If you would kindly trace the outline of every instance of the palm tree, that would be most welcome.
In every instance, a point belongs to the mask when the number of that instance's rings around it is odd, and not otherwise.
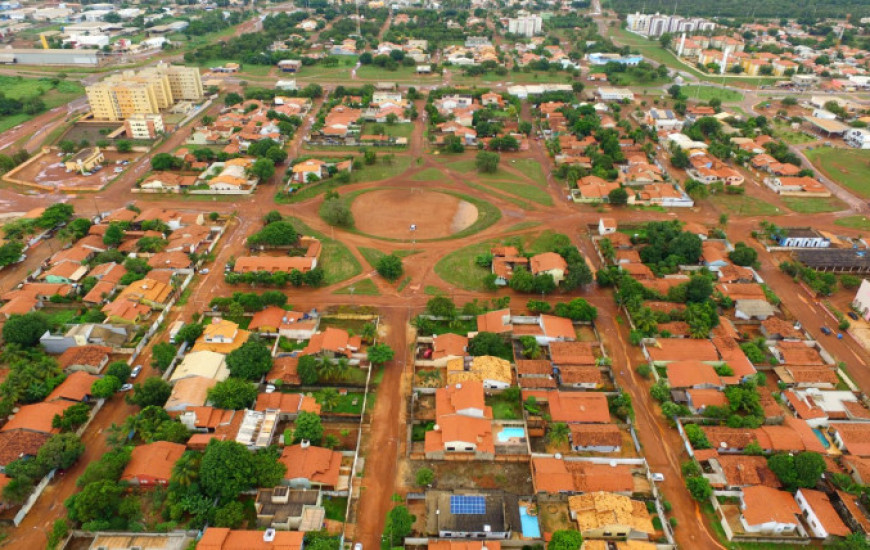
[[[556,445],[562,445],[567,443],[570,435],[570,431],[566,423],[553,423],[550,427],[547,437],[549,442]]]
[[[342,374],[342,370],[338,363],[328,359],[323,359],[318,366],[318,373],[321,379],[326,379],[333,380]]]
[[[638,330],[645,335],[651,335],[657,330],[657,320],[654,312],[648,307],[643,307],[633,316],[633,320]]]
[[[333,388],[324,388],[320,393],[320,401],[323,408],[327,411],[332,411],[338,406],[339,402],[339,395],[337,391]]]
[[[201,455],[192,453],[186,453],[179,459],[174,468],[172,476],[174,481],[183,486],[189,486],[198,479]]]

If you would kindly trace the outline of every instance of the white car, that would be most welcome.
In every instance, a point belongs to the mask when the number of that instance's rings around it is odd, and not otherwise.
[[[265,393],[274,393],[276,390],[276,386],[271,384],[268,384],[265,389]]]
[[[651,476],[653,481],[656,482],[663,482],[665,479],[664,474],[660,473],[652,473]]]
[[[130,376],[130,378],[136,378],[140,373],[143,367],[142,365],[136,365],[132,370]]]
[[[122,385],[119,391],[124,392],[130,391],[133,387],[133,385],[129,383]]]

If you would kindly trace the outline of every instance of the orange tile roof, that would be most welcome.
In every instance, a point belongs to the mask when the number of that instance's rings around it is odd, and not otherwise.
[[[157,483],[162,484],[167,484],[171,476],[172,470],[175,464],[185,451],[185,445],[163,441],[159,441],[152,443],[133,447],[130,460],[126,466],[121,477],[122,481],[138,480],[140,483],[147,484]]]
[[[552,362],[558,366],[571,365],[582,366],[595,365],[596,361],[594,348],[592,343],[588,342],[550,342],[549,349]]]
[[[7,421],[0,431],[1,432],[6,432],[19,429],[24,430],[51,434],[59,432],[59,429],[53,428],[52,425],[53,418],[57,415],[62,415],[67,409],[76,403],[64,400],[43,402],[22,406],[17,413]]]
[[[845,524],[835,509],[827,495],[823,492],[815,490],[802,488],[799,491],[822,525],[829,535],[843,537],[850,535],[852,531]]]
[[[104,361],[112,350],[108,347],[95,345],[86,345],[84,346],[74,346],[69,348],[60,355],[58,359],[59,366],[64,369],[77,365],[96,367]]]
[[[503,333],[511,332],[512,328],[510,319],[511,314],[509,309],[505,309],[485,313],[487,314],[478,315],[477,320],[477,328],[480,332]]]
[[[554,270],[561,270],[563,271],[567,269],[567,263],[560,255],[553,252],[547,252],[530,257],[530,263],[532,275],[544,272],[548,272]]]
[[[835,430],[845,445],[846,449],[850,454],[862,457],[870,457],[870,423],[855,422],[851,423],[832,422],[829,426]]]
[[[760,284],[756,283],[721,283],[716,285],[715,290],[730,298],[735,301],[740,300],[766,300],[766,297]]]
[[[541,315],[540,317],[544,333],[547,337],[559,339],[572,340],[576,340],[576,332],[571,320],[563,317],[559,317],[551,315]]]
[[[742,514],[748,525],[759,525],[772,522],[784,524],[798,524],[799,521],[796,516],[800,515],[800,509],[790,493],[761,485],[743,488],[743,500],[745,507]]]
[[[669,363],[666,368],[669,385],[673,388],[687,388],[704,385],[710,385],[717,386],[721,385],[720,379],[713,367],[706,363],[692,360],[688,360]]]
[[[307,346],[302,352],[303,355],[314,355],[326,351],[350,355],[352,351],[361,347],[361,338],[358,336],[351,337],[346,330],[333,327],[328,327],[325,331],[314,334],[309,341]]]
[[[658,338],[656,345],[648,346],[647,349],[652,360],[658,362],[686,361],[691,360],[710,362],[714,362],[719,360],[719,355],[712,342],[708,340],[688,339],[672,339]]]
[[[51,435],[48,433],[43,433],[20,430],[0,432],[0,466],[4,467],[13,461],[26,456],[35,456],[38,451]]]
[[[576,446],[587,447],[599,446],[606,447],[617,447],[621,446],[622,440],[622,434],[617,426],[613,424],[572,424],[570,427],[572,444]]]
[[[517,372],[519,376],[530,375],[553,375],[553,366],[548,360],[524,360],[520,359],[515,361]]]
[[[428,543],[428,550],[501,550],[500,542],[496,540],[479,541],[449,540],[434,540],[430,539]]]
[[[321,411],[321,407],[316,401],[314,397],[296,393],[272,392],[274,393],[262,393],[258,394],[254,409],[258,411],[275,410],[285,413],[311,412],[319,415]]]
[[[776,347],[782,355],[784,364],[791,365],[803,366],[826,365],[818,351],[802,342],[780,342]]]
[[[803,383],[808,384],[823,383],[827,383],[835,386],[839,383],[839,379],[834,369],[828,366],[789,366],[781,367],[792,376],[793,381],[798,384]]]
[[[284,478],[288,480],[299,479],[306,479],[315,483],[330,487],[334,487],[338,484],[342,457],[340,453],[325,448],[313,446],[303,448],[301,444],[285,447],[279,460],[288,468]]]
[[[101,377],[89,374],[83,371],[78,371],[71,374],[45,398],[45,401],[52,401],[62,399],[79,402],[84,401],[86,397],[90,396],[90,392],[92,384]]]
[[[548,457],[537,457],[532,459],[532,471],[537,491],[550,493],[606,491],[613,492],[630,492],[635,488],[630,465],[623,465],[595,464],[590,462],[570,461]]]
[[[448,357],[461,357],[466,355],[466,350],[468,343],[467,337],[451,333],[446,333],[437,335],[433,338],[433,350],[432,359],[440,359]]]
[[[602,393],[590,392],[566,392],[556,391],[547,393],[551,418],[555,422],[580,423],[610,423],[610,415],[606,396]]]
[[[237,259],[233,271],[241,273],[249,272],[266,271],[270,273],[299,271],[304,273],[313,269],[315,264],[314,259],[307,257],[292,257],[244,256]]]
[[[693,405],[696,409],[700,409],[711,406],[722,407],[727,407],[729,403],[728,399],[722,391],[717,389],[688,389],[687,393],[690,397]]]
[[[767,465],[767,458],[762,456],[736,455],[724,454],[715,457],[723,470],[728,486],[741,487],[763,485],[775,488],[780,488],[779,480]]]
[[[231,530],[226,528],[208,527],[196,546],[196,550],[302,550],[304,533],[296,531],[275,531],[273,541],[264,541],[264,531],[256,530]]]
[[[293,385],[299,385],[301,382],[297,371],[298,365],[298,357],[282,356],[274,359],[272,368],[266,376],[266,380],[273,382],[280,379],[284,384]]]

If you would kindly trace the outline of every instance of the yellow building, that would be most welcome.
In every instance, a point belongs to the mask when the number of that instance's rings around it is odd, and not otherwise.
[[[204,96],[202,84],[198,69],[160,63],[155,66],[136,71],[126,71],[112,75],[100,82],[87,87],[86,92],[91,109],[96,119],[111,120],[124,120],[135,114],[156,114],[173,106],[177,101],[201,101]]]
[[[75,171],[81,173],[90,172],[96,166],[103,162],[104,157],[99,147],[84,148],[67,161],[65,163],[66,170],[71,171]]]

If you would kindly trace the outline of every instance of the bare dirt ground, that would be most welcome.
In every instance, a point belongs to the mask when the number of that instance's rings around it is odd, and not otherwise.
[[[419,239],[439,238],[451,235],[468,227],[476,221],[478,214],[474,205],[448,194],[415,189],[379,190],[361,194],[353,201],[352,208],[357,229],[363,232],[389,238],[409,239],[411,224],[416,225],[415,237]]]

